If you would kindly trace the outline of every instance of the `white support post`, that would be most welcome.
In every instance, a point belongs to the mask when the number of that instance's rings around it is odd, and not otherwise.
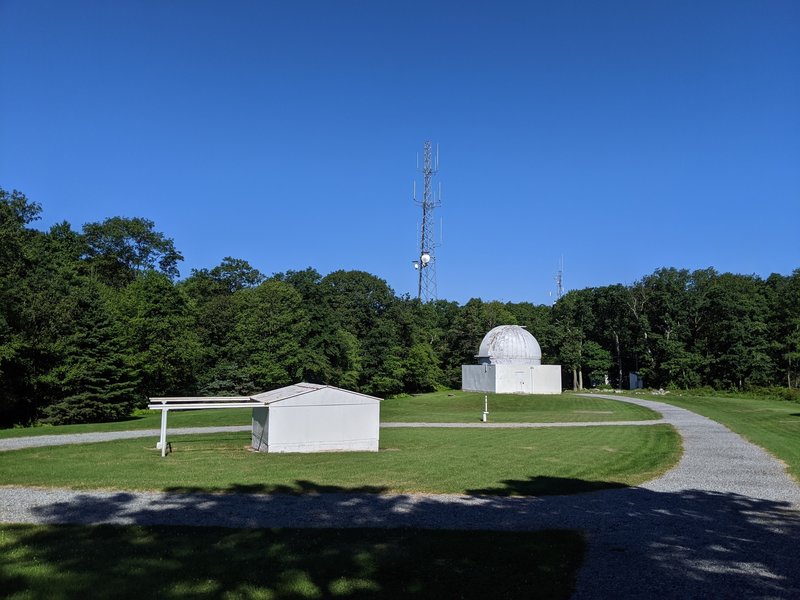
[[[168,410],[166,407],[162,409],[160,440],[159,444],[161,451],[161,456],[164,457],[166,456],[166,440],[167,422]]]

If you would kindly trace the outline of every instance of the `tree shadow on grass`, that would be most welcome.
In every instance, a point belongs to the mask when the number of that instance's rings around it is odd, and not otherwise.
[[[219,526],[234,528],[302,528],[342,530],[357,528],[468,530],[475,533],[476,544],[485,530],[506,531],[565,530],[586,532],[589,543],[587,558],[579,579],[577,598],[641,597],[684,598],[695,597],[800,598],[800,514],[786,503],[757,499],[735,494],[703,491],[657,492],[641,488],[612,489],[568,496],[526,497],[480,496],[462,497],[371,494],[299,480],[289,494],[248,494],[249,486],[232,486],[228,494],[162,493],[146,494],[145,500],[130,493],[84,493],[67,502],[54,499],[32,510],[46,522],[94,523],[115,521],[142,525]],[[545,483],[567,489],[589,489],[603,482],[541,481],[506,481],[508,494]],[[504,559],[520,570],[530,565],[522,556]],[[479,571],[494,581],[490,568]],[[326,537],[323,546],[336,544]],[[481,493],[501,490],[474,490]],[[465,547],[472,543],[461,539]]]
[[[215,528],[104,526],[89,527],[11,528],[6,537],[11,539],[16,573],[10,577],[0,570],[0,584],[9,598],[15,591],[26,597],[92,598],[189,598],[266,597],[282,599],[311,598],[450,598],[528,598],[532,590],[544,591],[547,597],[568,599],[581,557],[584,541],[575,532],[478,533],[467,538],[464,532],[442,531],[360,529],[343,530],[271,529],[236,530]],[[39,575],[22,575],[35,558]],[[515,564],[531,563],[524,573],[512,570],[509,560]],[[487,577],[485,567],[494,568]]]
[[[105,597],[115,598],[169,597],[182,598],[266,597],[281,599],[314,598],[529,598],[541,592],[543,598],[570,598],[586,546],[582,533],[575,531],[460,531],[437,527],[420,527],[407,520],[414,512],[401,497],[362,493],[362,488],[350,489],[298,480],[289,494],[251,495],[252,485],[233,485],[223,494],[168,493],[148,494],[145,503],[138,494],[82,492],[74,500],[50,502],[33,511],[50,523],[95,523],[124,522],[133,526],[107,525],[92,526],[60,525],[56,527],[10,526],[0,536],[0,551],[14,557],[12,570],[0,567],[0,586],[10,598],[16,592],[25,597],[48,597],[57,588],[61,598]],[[384,519],[387,512],[398,512],[394,524]]]

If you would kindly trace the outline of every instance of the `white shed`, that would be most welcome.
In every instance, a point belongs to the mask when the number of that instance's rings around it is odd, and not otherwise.
[[[252,410],[252,446],[255,450],[269,452],[379,451],[380,399],[362,394],[330,386],[306,383],[300,383],[250,397],[259,404]]]

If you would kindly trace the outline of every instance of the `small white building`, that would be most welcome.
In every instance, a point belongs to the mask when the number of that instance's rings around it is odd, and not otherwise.
[[[306,383],[300,383],[250,397],[259,404],[252,410],[252,447],[257,451],[276,452],[379,451],[380,399],[335,387]]]
[[[477,357],[479,365],[462,365],[462,390],[495,393],[545,394],[560,394],[562,390],[561,365],[541,365],[541,349],[536,338],[523,327],[515,325],[503,325],[494,328],[482,339]]]

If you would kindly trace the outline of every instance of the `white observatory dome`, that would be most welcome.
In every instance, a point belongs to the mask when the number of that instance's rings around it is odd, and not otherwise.
[[[514,325],[501,325],[488,332],[481,342],[477,357],[480,364],[504,364],[541,365],[541,359],[542,355],[540,346],[535,337],[522,326]]]

